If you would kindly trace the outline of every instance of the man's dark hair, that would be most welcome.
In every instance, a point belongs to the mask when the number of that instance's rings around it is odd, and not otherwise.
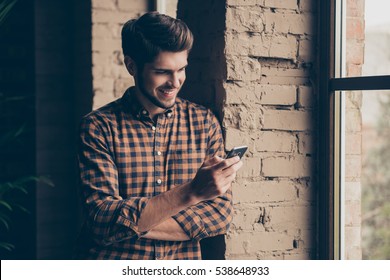
[[[186,24],[182,21],[157,12],[149,12],[137,19],[130,20],[124,24],[121,34],[122,38],[122,48],[124,56],[129,56],[135,61],[137,65],[142,67],[145,64],[153,61],[161,51],[180,52],[185,50],[190,51],[193,43],[193,36]]]

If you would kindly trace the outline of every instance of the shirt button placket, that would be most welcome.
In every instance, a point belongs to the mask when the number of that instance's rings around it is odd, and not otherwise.
[[[155,150],[154,159],[155,165],[154,163],[155,189],[154,194],[159,194],[163,192],[164,190],[163,185],[164,187],[164,176],[163,172],[164,168],[164,158],[160,156],[164,153],[160,150],[162,143],[163,140],[161,136],[162,136],[160,129],[161,127],[161,122],[162,118],[158,117],[157,121],[153,127],[152,125],[152,130],[156,132],[155,134],[154,149]]]

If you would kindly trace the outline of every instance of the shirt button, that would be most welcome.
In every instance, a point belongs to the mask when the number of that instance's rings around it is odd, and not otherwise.
[[[167,116],[169,118],[171,118],[172,114],[173,113],[168,113]]]
[[[143,110],[142,113],[143,115],[147,115],[149,113],[145,110]]]
[[[154,126],[152,126],[152,130],[155,131],[156,129],[156,127]]]
[[[157,151],[157,155],[160,156],[161,156],[162,152],[161,154],[161,151]]]
[[[159,185],[161,185],[162,181],[163,180],[159,179],[155,182]]]

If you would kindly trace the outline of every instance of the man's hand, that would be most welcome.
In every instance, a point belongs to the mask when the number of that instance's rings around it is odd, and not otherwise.
[[[236,176],[236,172],[242,167],[243,163],[238,156],[231,158],[227,159],[223,159],[217,156],[204,162],[191,183],[191,191],[194,196],[201,201],[205,200],[209,200],[221,195],[225,193],[230,187],[232,182]]]
[[[138,222],[138,232],[145,232],[154,228],[182,210],[197,204],[205,200],[211,200],[223,194],[228,190],[236,176],[236,172],[241,168],[243,164],[238,156],[227,159],[223,159],[219,157],[214,157],[204,163],[198,171],[194,179],[190,182],[172,189],[166,192],[153,197],[149,200],[142,213]],[[162,231],[168,227],[166,223],[149,235],[144,236],[155,239],[163,238]],[[181,228],[175,233],[181,236],[187,237]],[[182,237],[178,240],[187,240]],[[174,231],[174,228],[169,229]]]

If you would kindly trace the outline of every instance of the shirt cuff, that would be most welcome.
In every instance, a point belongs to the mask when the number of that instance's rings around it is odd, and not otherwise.
[[[186,209],[179,212],[179,213],[172,217],[180,225],[183,230],[192,240],[196,240],[199,241],[204,238],[208,237],[208,234],[205,229],[204,224],[201,218],[197,215],[193,209],[189,208]]]
[[[150,198],[132,198],[134,199],[129,199],[121,209],[116,222],[117,225],[121,225],[131,230],[126,231],[119,233],[126,236],[121,237],[122,239],[131,237],[136,236],[139,238],[147,232],[139,232],[137,224],[142,212]]]

